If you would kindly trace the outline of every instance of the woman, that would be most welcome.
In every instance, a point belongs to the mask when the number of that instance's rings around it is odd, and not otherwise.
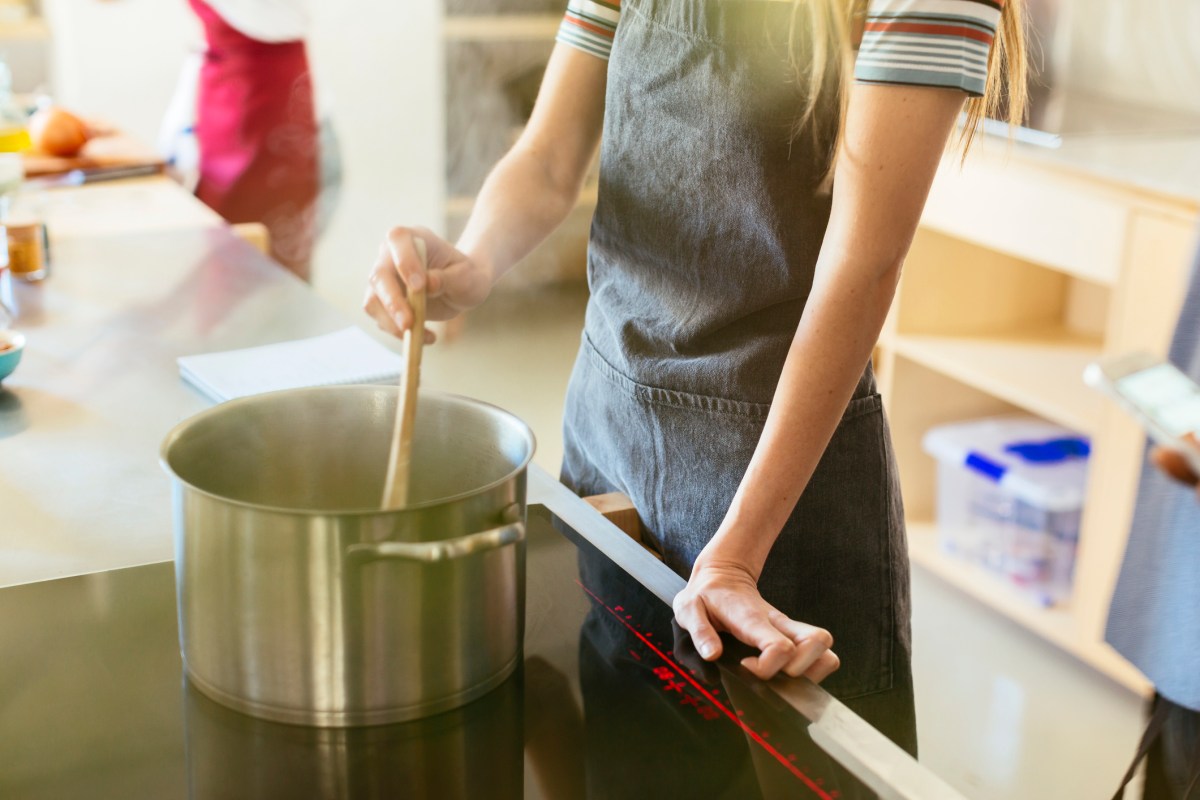
[[[965,0],[872,0],[868,14],[853,14],[844,0],[625,0],[619,10],[606,2],[572,0],[528,128],[488,178],[457,248],[424,229],[392,229],[370,275],[365,307],[380,327],[397,335],[411,323],[406,290],[425,286],[430,319],[448,318],[483,301],[493,283],[558,224],[572,206],[598,140],[601,144],[600,190],[589,246],[589,304],[583,342],[566,399],[564,481],[583,494],[620,490],[632,498],[665,562],[690,579],[673,608],[704,658],[716,659],[723,649],[717,632],[727,632],[760,651],[742,663],[763,679],[782,672],[827,681],[832,692],[911,752],[916,747],[910,667],[908,574],[902,512],[888,436],[869,361],[940,158],[969,93],[975,116],[1001,93],[999,60],[1006,52],[1013,109],[1025,105],[1019,1]],[[847,86],[853,28],[863,29],[854,87]],[[417,235],[428,243],[428,270],[423,272],[411,244]]]
[[[309,21],[307,0],[188,0],[205,29],[206,49],[200,75],[196,114],[200,175],[195,194],[230,223],[261,222],[269,229],[272,257],[303,279],[309,280],[319,185],[317,131],[312,84],[304,40]]]

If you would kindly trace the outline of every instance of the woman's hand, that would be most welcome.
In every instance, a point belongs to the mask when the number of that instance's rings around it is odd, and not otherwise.
[[[755,577],[748,568],[736,562],[707,557],[702,553],[695,565],[687,585],[675,598],[673,606],[677,622],[690,633],[697,650],[705,660],[712,661],[720,657],[722,650],[719,632],[728,632],[741,641],[758,649],[760,654],[742,660],[741,664],[762,680],[769,679],[781,671],[793,677],[804,676],[818,683],[841,666],[831,648],[833,639],[828,631],[791,619],[765,601],[758,591]]]
[[[488,266],[469,257],[427,229],[396,227],[389,231],[369,276],[363,307],[381,329],[400,338],[412,325],[412,311],[408,301],[408,291],[424,287],[427,301],[426,314],[428,320],[446,320],[480,304],[487,298],[493,283],[492,271]],[[426,244],[426,263],[423,268],[414,243],[415,238],[421,238]],[[432,331],[425,330],[425,342],[432,343],[436,338]]]

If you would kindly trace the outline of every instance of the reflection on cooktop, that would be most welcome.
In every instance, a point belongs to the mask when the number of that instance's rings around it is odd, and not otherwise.
[[[215,703],[185,681],[183,694],[187,783],[187,796],[193,800],[225,800],[233,798],[492,798],[514,800],[522,797],[522,731],[521,680],[516,676],[475,702],[443,714],[405,724],[348,728],[321,728],[275,723],[242,714]]]
[[[585,709],[587,796],[602,798],[642,796],[736,798],[844,798],[871,795],[812,742],[807,733],[807,721],[775,696],[755,690],[732,674],[702,660],[665,605],[588,544],[578,540],[580,588],[592,602],[580,635],[580,681]],[[734,642],[726,639],[727,662],[734,663],[746,653]]]

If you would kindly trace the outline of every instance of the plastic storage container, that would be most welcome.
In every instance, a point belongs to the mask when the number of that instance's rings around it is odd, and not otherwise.
[[[1052,605],[1070,594],[1091,443],[1086,438],[1071,430],[1031,417],[1000,417],[942,426],[929,430],[923,440],[924,449],[938,460],[937,509],[940,547],[946,552],[982,566],[1008,579],[1042,605]]]

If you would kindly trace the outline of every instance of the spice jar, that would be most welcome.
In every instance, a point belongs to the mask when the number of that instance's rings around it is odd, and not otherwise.
[[[44,279],[49,273],[50,257],[48,237],[45,224],[40,221],[11,219],[6,221],[9,269],[15,278],[27,281],[36,281]]]

